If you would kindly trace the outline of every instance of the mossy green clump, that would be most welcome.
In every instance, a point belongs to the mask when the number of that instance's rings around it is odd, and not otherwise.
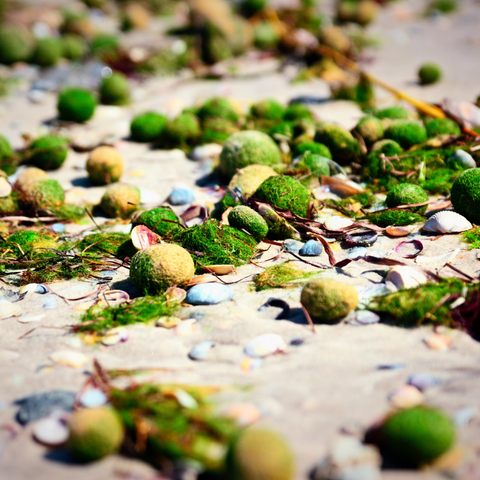
[[[428,406],[418,406],[394,413],[387,418],[380,427],[381,437],[381,442],[380,446],[383,453],[394,459],[404,467],[417,468],[423,465],[430,463],[448,451],[453,445],[456,439],[456,429],[453,420],[442,411]]]
[[[29,203],[36,209],[47,209],[50,207],[58,207],[64,204],[65,198],[65,193],[59,182],[57,180],[46,178],[47,179],[42,179],[32,183],[28,184],[24,191]]]
[[[285,108],[281,103],[276,100],[272,99],[265,99],[261,101],[256,103],[251,106],[250,111],[251,115],[256,118],[271,120],[275,120],[280,121],[283,117],[285,112]]]
[[[303,154],[299,162],[295,165],[295,169],[307,169],[311,173],[316,176],[330,176],[330,167],[328,161],[329,159],[320,155],[308,152]]]
[[[267,429],[254,427],[246,430],[240,434],[236,440],[232,444],[227,457],[227,466],[228,478],[234,480],[293,480],[295,473],[295,461],[294,456],[290,448],[284,439],[276,433]]]
[[[207,117],[203,122],[203,131],[199,143],[204,144],[212,143],[223,144],[230,136],[239,131],[237,124],[229,120],[217,117]]]
[[[239,170],[250,165],[257,164],[266,165],[271,167],[282,162],[282,155],[280,149],[272,139],[266,134],[261,132],[248,130],[234,134],[225,142],[220,157],[219,172],[224,180],[229,181],[235,174]]]
[[[420,144],[427,140],[427,132],[425,127],[421,124],[414,121],[402,120],[397,120],[387,127],[384,134],[384,137],[395,141],[401,145],[403,149],[408,149],[413,146]]]
[[[240,205],[241,203],[235,194],[227,190],[227,193],[223,196],[221,200],[215,204],[215,208],[212,212],[211,217],[212,219],[221,220],[222,214],[230,207],[234,207]]]
[[[142,212],[140,215],[133,220],[134,226],[140,225],[144,225],[159,235],[163,238],[170,239],[182,231],[182,228],[180,220],[170,207],[159,207]]]
[[[0,135],[0,168],[7,174],[11,174],[15,172],[16,166],[16,162],[14,158],[14,153],[10,144],[8,140],[2,135]]]
[[[451,191],[451,200],[455,211],[463,215],[473,223],[480,224],[480,168],[473,168],[464,171],[457,177],[453,184]]]
[[[57,217],[62,220],[67,221],[75,221],[81,219],[87,215],[85,207],[77,205],[64,203],[66,204],[58,206],[49,207],[49,212],[51,212],[53,216]]]
[[[274,176],[267,179],[261,184],[253,195],[253,197],[259,200],[263,200],[276,207],[287,210],[301,217],[306,218],[310,202],[310,195],[307,189],[297,180],[288,176]]]
[[[130,85],[127,77],[119,72],[114,72],[111,76],[103,78],[99,89],[100,99],[101,103],[108,105],[124,105],[130,101]]]
[[[440,67],[436,64],[432,63],[425,63],[419,68],[418,73],[418,77],[420,85],[429,85],[437,82],[441,79],[442,75],[442,71]]]
[[[354,81],[348,80],[347,82],[336,85],[337,84],[331,86],[332,94],[332,98],[346,100],[354,101],[364,108],[370,106],[373,102],[375,98],[375,93],[372,82],[366,77],[362,75],[359,79]]]
[[[70,433],[67,445],[68,450],[77,461],[84,462],[89,462],[96,461],[109,455],[114,453],[119,450],[124,438],[124,429],[119,416],[113,409],[106,408],[96,408],[77,410],[72,416],[69,422],[69,427]]]
[[[294,136],[294,126],[292,122],[285,122],[281,121],[283,122],[278,123],[274,126],[268,131],[269,136],[270,136],[276,140],[281,139],[292,139]]]
[[[255,47],[259,49],[266,50],[275,48],[280,43],[281,37],[278,30],[275,25],[271,22],[267,21],[263,21],[255,25],[254,32],[254,43]]]
[[[302,270],[292,262],[286,262],[281,264],[275,265],[268,267],[262,272],[255,275],[254,280],[254,285],[255,291],[261,291],[269,289],[280,288],[284,289],[289,288],[294,288],[299,286],[307,280],[321,272],[320,270],[309,272]]]
[[[384,128],[382,122],[378,118],[371,116],[366,116],[361,119],[358,123],[355,129],[360,135],[364,140],[367,145],[373,144],[382,138],[384,133]]]
[[[177,236],[176,241],[189,251],[193,253],[200,264],[205,266],[212,265],[220,265],[231,264],[239,266],[249,261],[255,253],[257,242],[253,237],[233,227],[220,225],[216,220],[209,220],[205,224],[193,226],[183,231]]]
[[[94,114],[97,102],[93,94],[88,90],[80,88],[69,88],[64,90],[59,94],[57,106],[59,118],[61,120],[82,123],[90,119]]]
[[[236,123],[239,119],[239,114],[235,106],[229,99],[222,97],[216,97],[208,100],[202,105],[198,111],[198,117],[201,121],[205,121],[208,118],[214,117],[215,118],[221,118]]]
[[[38,40],[37,42],[31,58],[31,62],[38,65],[42,67],[50,67],[56,65],[61,58],[63,53],[62,45],[59,39],[55,37],[47,37]]]
[[[469,244],[469,249],[479,249],[480,247],[480,227],[477,227],[473,229],[463,233],[463,240]]]
[[[131,137],[135,142],[152,142],[158,140],[163,132],[168,120],[166,116],[155,112],[145,112],[134,117],[130,125]]]
[[[99,256],[103,255],[112,256],[122,259],[133,256],[137,251],[131,242],[129,234],[116,232],[112,233],[96,233],[88,235],[78,242],[75,249],[84,254],[90,254],[95,256]]]
[[[434,12],[439,12],[445,14],[449,14],[455,12],[458,8],[458,0],[433,0],[428,6],[426,12],[427,15],[431,14]]]
[[[90,46],[92,54],[98,57],[107,57],[114,56],[118,50],[120,46],[120,40],[117,35],[113,34],[100,33],[93,38]]]
[[[0,197],[0,216],[5,216],[11,214],[20,210],[19,203],[19,194],[13,190],[9,195],[4,197]]]
[[[268,226],[263,217],[254,210],[246,206],[237,206],[233,208],[228,217],[229,225],[240,230],[246,231],[254,237],[257,242],[261,241],[268,235]]]
[[[309,107],[302,103],[295,102],[289,104],[284,112],[283,118],[285,121],[289,121],[296,122],[302,120],[309,119],[313,119],[313,115]]]
[[[65,58],[72,61],[79,60],[85,57],[88,51],[88,46],[84,39],[80,35],[72,34],[66,34],[61,37],[62,55]]]
[[[108,187],[101,200],[100,205],[101,208],[108,217],[113,218],[125,218],[132,214],[138,207],[140,203],[140,190],[135,186],[116,184]]]
[[[389,208],[397,207],[403,205],[407,205],[421,203],[428,201],[428,196],[424,190],[417,185],[405,183],[402,183],[393,188],[388,194],[386,198],[386,203]],[[412,207],[410,211],[421,214],[426,213],[427,205],[419,207]]]
[[[34,140],[28,147],[27,155],[30,163],[44,170],[55,170],[60,168],[66,160],[68,152],[68,146],[69,140],[60,136],[48,134]]]
[[[193,278],[195,271],[195,267],[191,256],[185,249],[175,244],[162,243],[153,245],[141,250],[134,255],[131,261],[130,274],[130,278],[134,284],[140,291],[154,294],[165,291],[168,288],[174,286],[184,286]]]
[[[348,284],[331,279],[316,279],[309,282],[303,289],[301,293],[301,302],[303,306],[309,314],[313,322],[318,323],[332,324],[337,323],[351,311],[356,308],[358,301],[358,292],[355,287]]]
[[[16,255],[20,254],[24,255],[36,250],[51,248],[55,248],[57,245],[57,238],[53,232],[49,232],[43,231],[43,232],[27,230],[19,230],[8,237],[5,242],[7,245],[2,245],[2,250],[5,248],[11,248]]]
[[[174,119],[169,121],[165,126],[164,135],[168,142],[169,142],[174,146],[184,146],[188,144],[195,144],[200,136],[201,134],[201,127],[199,119],[193,114],[189,112],[184,112]]]
[[[415,213],[405,210],[389,210],[372,213],[367,216],[368,220],[376,225],[380,227],[385,228],[389,226],[403,226],[410,225],[415,223],[424,221],[423,217]]]
[[[330,123],[326,123],[319,127],[315,136],[315,142],[322,143],[328,147],[332,154],[333,160],[341,164],[345,164],[357,159],[361,153],[360,145],[350,132],[349,132],[338,125]]]
[[[403,107],[398,105],[395,106],[386,107],[382,109],[377,112],[376,117],[381,119],[402,120],[406,120],[412,117],[410,111]]]
[[[426,131],[429,138],[434,137],[440,135],[455,135],[457,136],[461,134],[461,130],[459,126],[456,122],[451,119],[447,118],[437,118],[425,122]]]
[[[17,178],[14,186],[23,191],[26,189],[28,184],[37,182],[39,180],[48,178],[48,174],[43,170],[36,167],[29,167],[22,171]]]
[[[331,160],[332,159],[332,155],[329,148],[325,145],[321,143],[315,142],[307,142],[303,143],[295,144],[294,149],[294,153],[296,156],[304,154],[308,152],[314,154],[316,154]]]
[[[374,152],[383,153],[386,157],[390,156],[399,155],[403,153],[403,149],[396,141],[388,139],[384,139],[378,141],[373,144],[371,151]]]
[[[4,23],[0,25],[0,63],[6,65],[10,65],[17,62],[27,61],[31,54],[32,48],[32,41],[27,31],[20,27],[13,25]]]
[[[124,161],[122,155],[117,150],[112,147],[106,146],[96,147],[90,155],[87,161],[86,167],[90,180],[96,185],[105,185],[119,181],[124,171]]]

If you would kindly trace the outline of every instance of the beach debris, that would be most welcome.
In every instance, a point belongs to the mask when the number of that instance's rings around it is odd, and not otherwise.
[[[54,414],[51,416],[40,420],[33,425],[32,434],[36,441],[48,447],[58,447],[64,445],[68,439],[69,435],[69,430],[67,426],[66,421],[57,415]]]
[[[354,222],[350,219],[346,217],[336,216],[332,216],[325,220],[324,225],[325,229],[326,229],[330,231],[340,231],[353,225]]]
[[[295,263],[289,262],[285,262],[280,264],[274,265],[267,267],[264,271],[259,273],[254,276],[254,284],[256,292],[274,288],[294,288],[300,285],[313,276],[317,275],[320,271],[307,272],[299,268]]]
[[[420,269],[408,266],[395,266],[390,269],[385,279],[386,282],[391,282],[398,289],[406,289],[415,288],[422,284],[426,283],[428,279],[425,273],[423,273]]]
[[[225,285],[216,283],[202,283],[204,284],[199,284],[192,287],[188,290],[186,298],[186,303],[193,305],[214,305],[226,301],[232,300],[234,296],[234,291],[229,287]]]
[[[206,360],[209,354],[211,349],[215,346],[215,343],[210,341],[204,341],[197,345],[189,352],[188,357],[193,360]]]
[[[16,417],[17,421],[23,425],[39,420],[48,416],[57,411],[70,412],[73,410],[75,399],[75,394],[71,392],[60,390],[54,390],[32,395],[24,398],[15,402],[19,407]]]
[[[354,182],[349,180],[345,180],[341,178],[326,176],[321,176],[321,182],[322,186],[327,187],[329,191],[336,194],[342,198],[347,198],[357,194],[363,192],[363,190],[361,186]]]
[[[110,307],[119,306],[131,300],[127,292],[120,290],[107,290],[100,293],[98,301],[98,305],[104,307]]]
[[[197,320],[192,318],[193,319],[188,319],[184,320],[174,327],[174,331],[175,335],[180,336],[190,336],[194,334],[197,328]]]
[[[359,247],[354,247],[348,250],[347,257],[347,258],[352,259],[358,259],[364,257],[368,254],[368,250],[365,246],[361,246]]]
[[[160,317],[157,321],[156,319],[155,325],[158,327],[163,327],[168,329],[173,328],[174,328],[179,325],[182,321],[180,318],[176,317],[170,317],[164,316],[166,317]]]
[[[248,342],[244,349],[246,354],[252,357],[257,358],[261,358],[269,356],[278,353],[282,353],[286,351],[287,347],[286,343],[280,335],[271,333],[273,334],[264,334],[257,337]]]
[[[345,241],[350,245],[359,246],[369,247],[377,241],[378,237],[377,233],[370,231],[360,231],[362,232],[357,232],[349,234],[345,237]]]
[[[298,241],[302,238],[299,233],[293,226],[289,224],[287,220],[278,214],[274,209],[269,206],[265,204],[260,204],[258,208],[258,212],[266,221],[268,225],[270,234],[277,239],[293,239]]]
[[[210,265],[202,267],[205,271],[210,272],[216,275],[224,275],[232,273],[235,269],[235,265]],[[191,285],[191,283],[188,284]]]
[[[413,226],[391,226],[386,228],[385,232],[389,235],[394,237],[398,237],[407,236],[411,233],[412,233],[415,227]]]
[[[79,368],[83,366],[89,359],[83,354],[79,352],[71,350],[59,350],[61,351],[56,351],[49,355],[50,360],[56,364],[61,366],[65,366],[75,368]]]
[[[131,240],[134,246],[138,250],[142,250],[148,247],[156,244],[160,242],[160,237],[149,229],[149,228],[143,225],[137,225],[132,229],[131,234]]]
[[[219,282],[219,281],[215,275],[209,274],[204,274],[196,276],[187,284],[187,287],[191,287],[197,285],[205,283],[212,283]],[[227,265],[227,269],[231,266]]]
[[[453,342],[452,338],[446,335],[438,333],[436,333],[423,340],[429,349],[441,351],[447,350],[452,343]]]
[[[473,226],[464,216],[452,211],[442,211],[435,214],[429,218],[421,230],[428,232],[445,234],[448,233],[460,233],[472,229]]]
[[[414,258],[418,256],[423,250],[424,246],[421,241],[416,239],[405,241],[400,242],[394,249],[395,253],[396,253],[404,258]],[[409,247],[413,247],[413,253],[412,248]]]
[[[20,306],[16,304],[12,303],[7,300],[3,299],[0,299],[0,320],[3,320],[9,318],[13,316],[19,316],[22,310]]]
[[[450,262],[460,253],[460,249],[458,247],[457,249],[442,255],[434,257],[420,256],[416,257],[415,262],[420,265],[428,264],[433,263],[437,263],[442,266],[443,266]]]
[[[38,322],[45,318],[46,314],[38,314],[34,315],[28,315],[19,317],[18,320],[19,323],[23,323],[25,324]]]
[[[390,394],[388,398],[392,406],[398,408],[410,408],[424,403],[426,399],[423,393],[419,389],[412,385],[404,385]]]
[[[408,377],[407,384],[415,387],[419,390],[423,392],[423,391],[439,385],[443,382],[439,378],[431,374],[427,373],[416,373]]]
[[[358,310],[350,312],[346,317],[345,320],[348,324],[357,326],[361,326],[374,324],[380,322],[381,319],[379,315],[371,311],[367,310]]]
[[[323,246],[319,243],[316,241],[312,239],[307,241],[298,252],[300,256],[320,256],[323,251]]]
[[[177,187],[173,189],[168,198],[168,202],[172,205],[179,206],[188,204],[193,202],[195,198],[195,192],[187,187]]]
[[[117,344],[122,343],[127,341],[129,337],[129,333],[125,328],[121,327],[117,327],[109,331],[101,337],[100,341],[103,345],[108,346],[112,346]]]

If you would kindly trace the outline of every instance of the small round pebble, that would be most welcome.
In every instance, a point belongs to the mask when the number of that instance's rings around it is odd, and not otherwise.
[[[288,239],[284,241],[284,248],[286,252],[288,252],[298,254],[305,244],[302,242],[296,240],[290,239]]]
[[[323,246],[316,241],[312,239],[312,240],[307,241],[303,247],[299,250],[299,254],[302,256],[317,256],[321,254],[323,250]]]
[[[191,189],[185,188],[175,188],[171,193],[168,198],[168,202],[172,205],[184,205],[193,202],[195,197],[195,193]]]
[[[82,405],[87,408],[97,408],[102,406],[106,404],[108,400],[106,396],[100,389],[96,388],[89,388],[84,392],[80,395],[79,400]]]
[[[441,379],[433,375],[426,373],[417,373],[410,376],[407,383],[412,386],[416,387],[418,390],[423,391],[431,387],[437,386],[441,384]]]
[[[456,168],[460,167],[461,169],[465,170],[473,168],[476,168],[476,163],[472,156],[468,153],[463,150],[459,150],[454,151],[456,152],[447,160],[447,164],[449,167]]]
[[[186,299],[186,303],[194,305],[212,305],[227,301],[232,300],[234,296],[234,291],[228,286],[216,283],[206,283],[193,286],[187,293]]]
[[[188,357],[193,360],[205,360],[208,356],[210,351],[215,345],[213,342],[209,341],[205,341],[197,345],[189,352]]]
[[[67,440],[69,436],[69,431],[64,421],[63,422],[60,418],[51,417],[42,419],[35,424],[33,428],[33,435],[36,441],[44,445],[51,447],[57,447],[63,445]]]

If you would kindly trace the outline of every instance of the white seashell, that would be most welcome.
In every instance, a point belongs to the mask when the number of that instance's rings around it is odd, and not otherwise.
[[[408,408],[420,405],[425,402],[425,397],[423,393],[415,387],[410,385],[405,385],[390,394],[388,398],[392,406],[399,408]]]
[[[244,427],[248,426],[258,421],[261,416],[259,409],[253,405],[248,403],[237,403],[239,404],[234,404],[228,407],[222,411],[222,415],[231,418],[235,419],[239,426]]]
[[[57,447],[63,445],[67,440],[69,436],[69,430],[66,424],[66,422],[59,418],[53,416],[51,417],[43,418],[34,424],[32,434],[36,441],[44,445],[51,447]]]
[[[191,160],[199,161],[218,158],[223,148],[222,145],[213,143],[211,144],[207,144],[194,148],[190,156]]]
[[[421,264],[438,263],[443,266],[451,261],[457,256],[460,251],[460,248],[458,248],[453,251],[443,255],[434,257],[418,256],[415,260],[416,264]]]
[[[177,336],[189,336],[195,333],[196,327],[195,322],[196,324],[196,319],[188,319],[183,321],[176,326],[174,331]]]
[[[100,407],[106,404],[108,400],[106,396],[103,391],[97,388],[89,388],[80,394],[79,400],[82,405],[87,408],[95,408]]]
[[[442,334],[436,333],[424,340],[425,344],[431,349],[440,351],[445,350],[450,346],[453,340],[449,337]]]
[[[162,197],[157,193],[153,191],[140,187],[140,203],[143,204],[156,204],[161,203],[162,199]]]
[[[12,188],[9,182],[4,177],[0,177],[0,197],[7,197],[12,192]]]
[[[106,346],[112,346],[117,344],[122,343],[127,341],[129,337],[128,331],[123,327],[119,327],[111,330],[106,333],[101,339],[101,343]]]
[[[208,356],[210,352],[210,351],[215,345],[213,342],[209,341],[204,341],[197,345],[189,352],[188,357],[193,360],[205,360]]]
[[[326,230],[333,231],[337,231],[351,226],[354,222],[350,219],[346,217],[336,216],[334,216],[329,218],[324,222],[324,226]]]
[[[421,230],[434,233],[458,233],[470,230],[473,226],[464,216],[452,211],[441,211],[429,218]]]
[[[152,231],[147,227],[143,225],[138,225],[132,229],[131,234],[131,240],[134,246],[137,250],[141,250],[146,248],[159,242],[159,236]]]
[[[185,300],[187,293],[184,289],[177,287],[170,287],[166,290],[165,294],[167,302],[168,305],[170,302],[179,303],[183,302]]]
[[[36,314],[38,315],[33,315],[23,316],[19,318],[18,317],[18,322],[21,323],[25,324],[37,322],[42,320],[46,315],[44,314]]]
[[[173,328],[178,326],[182,321],[180,318],[176,317],[170,317],[164,316],[166,317],[160,317],[156,322],[156,326],[159,327],[163,327],[168,329]]]
[[[17,316],[21,311],[21,307],[18,305],[2,299],[1,301],[0,299],[0,320],[6,319],[11,317],[13,316]]]
[[[396,289],[411,288],[415,288],[422,284],[426,283],[428,279],[426,275],[421,271],[415,268],[407,266],[396,266],[391,268],[385,279],[386,282],[390,282],[395,285]]]
[[[286,350],[287,346],[285,342],[281,336],[277,334],[263,334],[253,339],[246,345],[245,350],[246,354],[252,357],[260,358],[268,356],[279,352],[283,352]]]
[[[57,351],[53,353],[49,356],[50,360],[57,364],[62,366],[66,366],[74,368],[79,368],[85,364],[88,359],[86,356],[79,352],[71,350],[63,350],[61,351]]]
[[[413,231],[415,227],[413,226],[391,226],[386,228],[386,233],[391,236],[396,237],[400,237],[409,235]]]

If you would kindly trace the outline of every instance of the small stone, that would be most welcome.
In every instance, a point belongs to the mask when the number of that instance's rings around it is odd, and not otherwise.
[[[227,301],[232,300],[234,296],[234,291],[229,287],[225,285],[216,283],[205,283],[203,284],[195,285],[187,291],[186,303],[194,305],[212,305]]]
[[[373,324],[380,322],[380,316],[373,312],[368,310],[359,310],[352,312],[347,316],[345,320],[348,324],[357,326],[361,326]]]
[[[480,413],[478,409],[473,407],[466,407],[458,410],[454,413],[453,417],[455,424],[459,427],[463,427],[469,424],[471,420],[480,416]]]
[[[423,393],[415,387],[410,385],[405,385],[391,393],[388,398],[393,407],[400,408],[409,408],[417,406],[423,404],[425,401],[425,397]]]
[[[188,357],[193,360],[205,360],[208,356],[210,351],[215,345],[213,342],[209,341],[205,341],[197,345],[189,352]]]
[[[75,399],[75,394],[71,392],[57,390],[59,391],[51,391],[29,396],[16,402],[20,407],[17,413],[16,418],[19,423],[23,425],[46,417],[55,411],[62,411],[69,412],[73,410]]]
[[[347,254],[347,258],[352,259],[356,259],[361,258],[366,256],[368,251],[366,247],[356,247],[349,249],[349,250]]]
[[[418,390],[423,391],[429,388],[440,385],[442,383],[439,378],[427,373],[416,373],[409,377],[408,382],[407,380],[408,385],[411,385],[417,388]]]
[[[79,400],[82,405],[87,408],[96,408],[100,407],[104,405],[108,402],[108,399],[104,393],[100,389],[96,388],[89,388],[80,394]]]
[[[44,299],[43,305],[43,309],[48,310],[52,310],[56,308],[57,306],[57,299],[52,295],[47,295]]]
[[[284,241],[284,250],[287,252],[298,254],[305,244],[302,242],[296,240],[290,239],[288,239]]]
[[[85,364],[88,359],[86,356],[79,352],[71,350],[63,350],[61,351],[57,351],[53,353],[49,356],[50,360],[57,364],[62,366],[66,366],[74,368],[79,368]]]
[[[31,90],[28,94],[28,98],[30,102],[36,104],[40,104],[44,102],[46,97],[45,91],[37,89],[33,89],[35,90]]]
[[[312,240],[307,241],[303,247],[299,250],[299,254],[302,256],[317,256],[321,254],[323,250],[323,246],[316,241],[312,239]]]
[[[66,227],[65,225],[60,223],[56,223],[51,226],[50,229],[57,233],[62,233],[66,232]]]
[[[173,205],[185,205],[191,203],[195,198],[195,193],[191,189],[185,188],[175,188],[171,193],[168,198],[168,202]]]
[[[69,436],[69,431],[66,423],[59,418],[53,417],[49,418],[45,418],[38,421],[33,427],[32,434],[36,441],[48,447],[58,447],[64,444],[67,440]]]
[[[456,168],[460,167],[464,170],[470,169],[472,168],[476,168],[476,162],[470,154],[463,150],[458,150],[454,151],[456,152],[448,159],[447,164],[450,167]]]
[[[246,345],[245,349],[245,353],[250,356],[256,358],[262,358],[276,353],[283,352],[287,349],[287,345],[281,336],[277,334],[263,334],[253,339]]]

